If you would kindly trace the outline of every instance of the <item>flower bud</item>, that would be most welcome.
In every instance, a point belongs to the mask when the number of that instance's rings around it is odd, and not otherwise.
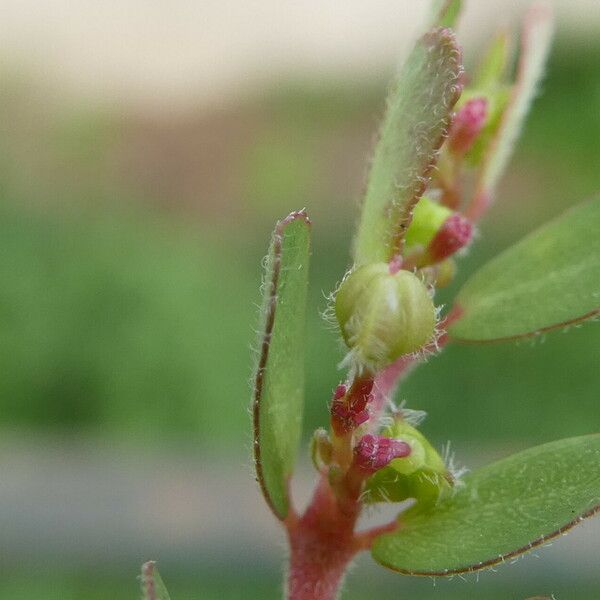
[[[394,457],[385,467],[380,469],[367,480],[365,487],[365,501],[370,502],[392,501],[398,502],[411,498],[417,499],[417,505],[424,507],[432,505],[450,493],[452,488],[452,479],[442,458],[425,437],[416,429],[405,421],[398,419],[392,426],[383,431],[383,435],[397,442],[401,440],[410,447],[410,453],[403,457]]]
[[[405,248],[408,253],[414,248],[419,246],[423,248],[426,248],[447,219],[452,216],[453,211],[445,206],[433,201],[426,197],[422,197],[418,202],[413,212],[412,220],[406,234],[405,243]]]
[[[484,97],[476,97],[466,101],[456,114],[450,132],[448,142],[450,151],[456,155],[462,156],[470,149],[485,125],[488,114],[488,100]]]
[[[502,85],[491,89],[468,89],[463,93],[458,109],[459,113],[472,102],[479,100],[485,101],[486,111],[479,130],[472,138],[468,147],[462,154],[469,166],[476,167],[481,164],[500,125],[508,102],[510,98],[510,86]],[[474,117],[472,125],[475,127],[477,119]],[[448,150],[453,150],[449,143]]]
[[[389,465],[399,473],[410,474],[419,469],[425,468],[430,471],[444,475],[446,472],[446,466],[440,455],[420,431],[402,419],[396,419],[394,424],[387,428],[382,432],[384,436],[403,439],[411,446],[411,453],[407,458],[402,461],[395,460]]]
[[[391,363],[400,356],[417,351],[431,339],[434,333],[436,318],[436,313],[433,303],[426,287],[419,278],[409,271],[401,270],[391,274],[387,263],[375,263],[360,267],[348,276],[342,284],[336,296],[335,311],[344,341],[353,352],[360,363],[379,369]]]
[[[409,456],[411,452],[411,447],[407,442],[387,437],[368,434],[362,437],[354,450],[355,456],[354,461],[356,466],[363,471],[372,473],[386,466],[395,459]]]
[[[367,376],[357,378],[348,389],[346,385],[340,384],[334,393],[330,411],[331,413],[331,422],[333,430],[336,435],[341,436],[354,430],[369,419],[369,414],[368,405],[372,398],[372,390],[374,382],[373,377]]]
[[[472,225],[466,218],[444,206],[424,197],[419,202],[415,208],[412,221],[407,232],[405,250],[416,266],[422,267],[442,261],[471,242],[473,230]]]
[[[473,227],[470,221],[456,212],[446,220],[428,245],[426,255],[429,263],[435,263],[443,260],[451,256],[459,250],[465,247],[471,242],[473,234]]]

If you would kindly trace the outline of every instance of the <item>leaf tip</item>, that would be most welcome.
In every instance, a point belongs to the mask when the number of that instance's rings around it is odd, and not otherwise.
[[[277,229],[283,229],[287,225],[293,222],[298,221],[303,221],[309,226],[313,225],[305,208],[302,209],[297,211],[293,211],[283,219],[280,220],[277,224]]]
[[[263,403],[274,403],[273,394],[281,396],[281,376],[277,371],[284,373],[289,365],[276,352],[282,348],[282,343],[290,344],[294,341],[301,347],[303,317],[306,301],[307,268],[310,251],[309,229],[311,225],[306,209],[292,212],[276,223],[269,252],[266,259],[263,289],[262,325],[260,329],[258,360],[255,371],[252,399],[253,449],[256,479],[267,504],[278,519],[285,520],[290,509],[289,487],[284,479],[289,473],[281,472],[289,467],[282,457],[273,458],[273,452],[264,451],[263,445],[268,446],[269,442],[281,426],[281,413],[270,408],[262,409]],[[289,330],[284,336],[281,331],[285,330],[285,325],[277,325],[280,319],[290,317],[289,307],[297,304],[297,308],[293,313],[294,327],[291,342]],[[303,380],[303,370],[296,367],[293,377]],[[279,384],[273,388],[272,380],[279,378]],[[275,358],[270,357],[275,346]],[[294,391],[301,385],[296,381]],[[289,388],[291,384],[285,384],[284,388]],[[270,421],[264,414],[272,416]],[[287,453],[291,456],[292,452],[289,448]],[[271,378],[266,374],[271,371]]]
[[[141,573],[140,577],[143,600],[169,600],[169,596],[156,567],[156,561],[151,560],[144,563],[141,568]]]

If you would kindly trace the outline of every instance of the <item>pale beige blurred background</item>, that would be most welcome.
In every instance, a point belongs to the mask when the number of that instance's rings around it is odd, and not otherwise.
[[[309,78],[361,78],[396,64],[422,26],[428,11],[426,0],[378,0],[371,2],[356,0],[175,0],[171,2],[140,0],[69,1],[65,0],[3,0],[0,4],[0,47],[3,61],[9,65],[29,69],[66,93],[98,102],[117,102],[138,107],[165,110],[235,104],[243,94],[262,89],[264,85],[291,76]],[[460,28],[462,41],[476,47],[499,26],[514,24],[530,2],[526,0],[476,0],[468,3]],[[596,0],[556,0],[547,2],[554,7],[562,30],[576,37],[595,38],[600,27],[600,6]]]

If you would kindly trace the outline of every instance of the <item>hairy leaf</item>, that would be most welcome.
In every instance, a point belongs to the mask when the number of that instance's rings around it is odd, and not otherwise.
[[[409,511],[401,516],[400,527],[393,533],[383,535],[376,539],[372,549],[373,557],[383,565],[405,574],[418,575],[449,575],[482,569],[513,558],[561,534],[600,509],[600,434],[553,442],[527,450],[478,470],[464,478],[464,484],[452,498],[425,512]]]
[[[483,342],[516,338],[535,334],[585,319],[600,312],[600,198],[572,209],[531,234],[493,259],[472,276],[460,291],[456,299],[456,309],[460,316],[449,328],[450,337],[471,342]]]
[[[141,584],[143,600],[170,600],[170,597],[156,567],[156,563],[153,561],[149,561],[142,565],[141,580]]]
[[[260,331],[260,355],[256,373],[253,406],[254,438],[254,452],[257,477],[266,500],[277,517],[284,520],[289,508],[288,483],[294,464],[300,437],[303,406],[305,310],[308,280],[310,225],[307,215],[302,211],[290,215],[276,225],[266,263],[266,270],[264,282],[263,321]]]
[[[447,132],[450,122],[452,109],[460,94],[460,77],[462,73],[461,54],[451,30],[437,28],[428,33],[419,40],[400,72],[398,80],[389,97],[387,110],[373,158],[355,246],[355,260],[357,264],[386,261],[401,250],[405,232],[410,222],[413,209],[425,189],[429,174],[436,160],[438,150]]]
[[[536,93],[543,74],[552,39],[553,29],[552,13],[546,5],[539,4],[533,6],[526,17],[522,33],[521,50],[516,81],[501,122],[494,139],[489,145],[476,187],[475,196],[478,200],[474,204],[476,212],[467,216],[476,219],[491,200],[496,186],[509,161],[516,141],[521,131],[525,118]]]

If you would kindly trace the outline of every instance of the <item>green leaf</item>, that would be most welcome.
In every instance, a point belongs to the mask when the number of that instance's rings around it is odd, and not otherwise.
[[[409,511],[400,517],[400,526],[395,532],[377,537],[372,549],[373,558],[382,564],[403,574],[418,575],[449,575],[482,569],[515,557],[561,534],[600,509],[600,433],[553,442],[527,450],[478,470],[464,478],[464,484],[452,498],[425,512]]]
[[[471,342],[484,342],[516,338],[536,334],[586,319],[600,312],[600,198],[572,209],[534,232],[490,261],[471,277],[457,295],[455,303],[459,317],[449,328],[450,337]]]
[[[524,121],[542,78],[552,39],[553,25],[552,13],[547,6],[539,4],[534,6],[529,10],[524,23],[521,44],[521,52],[516,80],[510,99],[495,137],[487,151],[476,187],[475,196],[481,198],[491,198],[497,184],[509,161],[514,146],[523,126]],[[490,200],[486,200],[481,204],[485,205]],[[480,215],[470,215],[476,217]]]
[[[296,212],[279,222],[275,229],[266,263],[262,317],[263,321],[260,330],[260,355],[256,372],[253,405],[254,441],[255,464],[258,480],[266,500],[276,516],[283,520],[287,515],[289,506],[288,485],[294,464],[301,434],[303,403],[304,371],[304,338],[310,238],[310,223],[305,212]]]
[[[401,250],[405,232],[410,222],[413,209],[425,189],[429,174],[435,163],[438,150],[447,133],[453,107],[460,94],[461,86],[459,80],[462,73],[461,54],[452,32],[446,29],[434,29],[419,40],[400,72],[398,80],[389,97],[387,110],[373,158],[355,246],[355,260],[357,265],[388,260]]]
[[[430,19],[432,27],[436,26],[443,27],[455,28],[462,6],[462,0],[433,0],[430,11],[431,15]]]
[[[477,66],[477,70],[469,86],[476,90],[493,90],[504,82],[507,69],[510,61],[512,42],[511,36],[509,30],[501,30],[496,35],[487,49],[482,59]]]
[[[170,597],[156,567],[156,563],[153,561],[149,561],[142,565],[141,578],[141,585],[143,600],[170,600]]]

